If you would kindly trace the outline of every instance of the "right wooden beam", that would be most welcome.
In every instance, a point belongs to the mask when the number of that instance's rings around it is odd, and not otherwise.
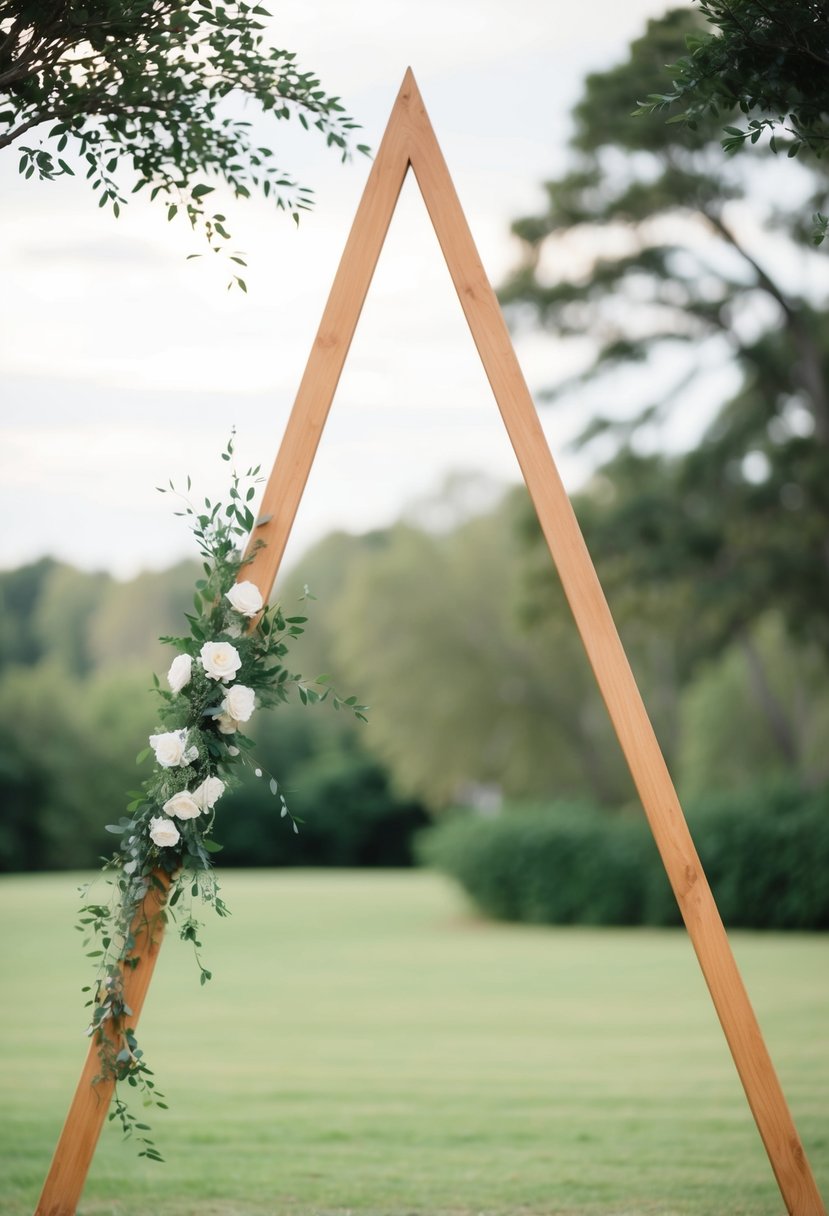
[[[790,1216],[828,1216],[770,1058],[664,760],[577,521],[551,455],[498,302],[484,270],[411,70],[407,70],[349,237],[263,501],[264,524],[254,535],[264,542],[249,568],[260,584],[272,580],[281,559],[407,168],[413,169],[475,343],[511,441],[600,690],[630,770],[695,951],[779,1187]]]
[[[792,1216],[826,1216],[826,1211],[745,989],[671,779],[577,521],[551,455],[495,294],[486,276],[416,84],[410,79],[411,163],[473,337],[515,451],[547,543],[674,892],[783,1198]]]

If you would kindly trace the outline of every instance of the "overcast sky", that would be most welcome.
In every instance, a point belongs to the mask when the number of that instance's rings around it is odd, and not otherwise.
[[[284,165],[317,192],[317,207],[299,227],[261,202],[225,204],[235,244],[248,253],[248,295],[226,291],[227,266],[215,260],[185,261],[201,244],[184,228],[144,202],[133,201],[118,220],[97,209],[83,181],[25,182],[17,178],[14,150],[0,154],[0,402],[2,406],[0,568],[49,553],[82,566],[128,575],[194,553],[188,533],[153,486],[191,474],[196,487],[212,494],[224,484],[219,454],[235,424],[240,457],[270,468],[370,165],[362,156],[343,167],[314,135],[290,134],[281,123],[267,141],[284,151]],[[649,17],[665,10],[662,0],[587,0],[578,6],[549,0],[374,0],[347,6],[340,0],[308,0],[279,9],[272,40],[297,52],[301,66],[315,71],[363,126],[360,138],[376,149],[407,64],[412,66],[490,278],[497,284],[515,260],[509,221],[541,205],[540,183],[564,165],[569,113],[586,72],[613,64]],[[519,473],[415,184],[407,182],[300,510],[288,559],[333,527],[361,530],[392,521],[409,502],[432,495],[450,470],[472,470],[508,482]],[[573,487],[585,471],[564,447],[584,418],[578,397],[565,412],[544,414],[544,425],[566,481]],[[563,357],[552,338],[521,340],[517,350],[531,389],[554,377]]]

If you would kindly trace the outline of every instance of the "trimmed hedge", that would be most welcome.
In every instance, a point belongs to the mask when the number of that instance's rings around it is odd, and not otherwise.
[[[418,838],[419,859],[459,881],[482,913],[497,919],[534,923],[612,925],[679,925],[679,912],[643,814],[610,813],[586,804],[554,804],[546,807],[508,809],[494,820],[459,811]],[[770,788],[707,798],[688,807],[687,815],[694,840],[726,926],[737,928],[820,930],[829,927],[829,789],[807,793],[787,785]]]

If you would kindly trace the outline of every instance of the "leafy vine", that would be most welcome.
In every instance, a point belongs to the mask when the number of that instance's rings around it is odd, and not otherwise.
[[[241,543],[256,523],[250,507],[261,470],[255,466],[241,476],[232,469],[228,503],[206,499],[196,508],[184,494],[178,514],[187,518],[203,560],[203,576],[197,582],[187,636],[161,638],[177,651],[168,671],[166,688],[154,675],[154,689],[160,700],[160,727],[136,759],[140,764],[153,755],[153,771],[137,791],[130,791],[126,814],[106,829],[120,838],[119,848],[104,866],[112,890],[108,903],[88,902],[89,887],[83,888],[78,927],[97,970],[95,981],[84,989],[92,1012],[88,1032],[98,1047],[100,1071],[93,1082],[114,1081],[115,1096],[109,1120],[118,1120],[125,1135],[137,1137],[142,1157],[162,1161],[147,1124],[133,1115],[119,1087],[124,1084],[137,1091],[144,1104],[167,1108],[129,1022],[133,1012],[125,1000],[125,977],[141,963],[142,939],[152,939],[156,924],[147,916],[176,921],[181,939],[192,944],[202,985],[212,977],[201,958],[200,924],[192,909],[197,899],[221,916],[228,915],[212,865],[212,856],[222,848],[213,838],[217,804],[244,766],[253,766],[254,741],[245,733],[255,709],[284,703],[295,688],[304,705],[328,700],[364,720],[365,709],[354,696],[342,700],[323,676],[309,685],[284,665],[290,643],[304,632],[305,615],[286,616],[278,605],[267,606],[257,585],[239,576],[252,557],[242,558]],[[280,813],[299,831],[275,777],[267,776]],[[233,436],[221,458],[233,462]],[[159,491],[178,493],[172,482]]]

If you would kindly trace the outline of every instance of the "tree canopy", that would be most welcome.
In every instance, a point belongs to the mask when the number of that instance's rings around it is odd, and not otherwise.
[[[0,0],[0,148],[15,144],[20,152],[19,170],[27,178],[53,179],[76,171],[64,156],[73,149],[101,207],[111,207],[116,217],[129,196],[118,169],[127,166],[133,174],[132,193],[146,191],[174,217],[179,209],[216,249],[229,239],[226,216],[207,201],[217,182],[226,183],[236,197],[248,197],[255,189],[297,218],[310,205],[312,191],[298,183],[262,138],[260,114],[278,122],[293,118],[305,128],[314,128],[344,157],[356,127],[338,98],[325,92],[315,74],[299,69],[294,52],[267,46],[264,33],[267,9],[238,0],[83,0]]]
[[[790,626],[829,647],[825,608],[829,585],[829,396],[826,379],[829,348],[823,314],[829,292],[823,254],[812,249],[797,199],[784,210],[771,184],[751,173],[746,159],[729,157],[720,146],[721,114],[705,113],[693,124],[668,124],[660,112],[631,115],[631,100],[657,89],[666,63],[678,60],[688,36],[699,32],[699,18],[686,8],[651,22],[620,65],[589,77],[574,113],[571,166],[561,177],[545,183],[546,205],[540,213],[517,221],[512,229],[522,242],[523,259],[500,293],[516,325],[540,327],[587,348],[578,377],[549,387],[550,400],[589,389],[597,413],[585,426],[582,442],[604,442],[603,454],[628,450],[628,469],[618,464],[602,473],[606,488],[623,477],[626,505],[604,542],[627,554],[627,576],[635,581],[675,578],[684,560],[695,602],[694,627],[716,618],[721,644],[736,638],[762,605],[781,607]],[[680,415],[693,450],[672,463],[645,461]],[[825,190],[825,161],[800,170],[803,191]],[[621,411],[616,402],[631,368],[638,368],[636,405]]]
[[[778,136],[788,154],[795,157],[804,147],[820,157],[829,147],[829,4],[822,0],[793,5],[785,0],[699,0],[699,11],[710,27],[688,35],[687,51],[670,69],[676,74],[671,91],[649,95],[647,109],[685,106],[679,117],[692,125],[699,119],[738,109],[750,119],[742,131],[730,130],[725,147],[732,150],[746,143],[757,144],[764,129]]]
[[[772,152],[785,151],[790,158],[804,151],[821,158],[829,149],[829,2],[819,0],[794,5],[787,0],[700,0],[699,10],[710,28],[687,36],[688,53],[669,68],[674,77],[670,90],[651,93],[639,112],[674,111],[672,122],[683,120],[693,129],[700,120],[740,111],[739,125],[727,125],[723,132],[722,147],[731,152],[759,143],[764,132],[770,136],[767,145]],[[829,221],[823,212],[817,212],[814,239],[818,245],[824,239]]]

